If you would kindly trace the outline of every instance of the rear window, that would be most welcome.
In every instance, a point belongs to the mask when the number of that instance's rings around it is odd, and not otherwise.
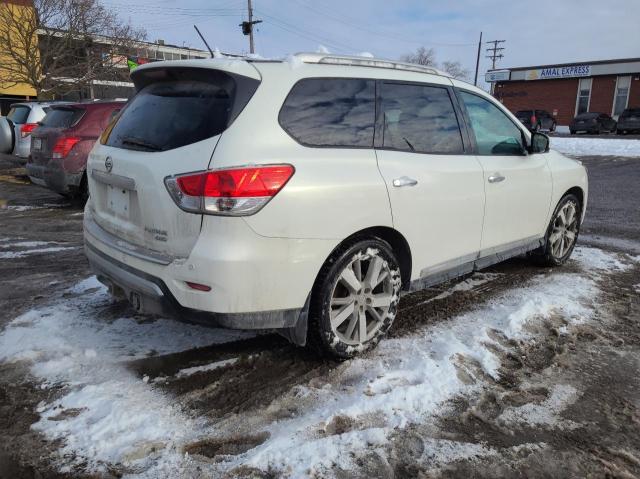
[[[326,147],[373,147],[373,141],[375,117],[375,84],[374,80],[331,78],[315,78],[302,80],[295,85],[285,101],[279,115],[279,121],[284,130],[300,143],[307,146]]]
[[[598,117],[599,115],[599,113],[583,113],[576,116],[576,119],[580,120],[589,119],[593,119]]]
[[[147,151],[164,151],[174,149],[213,137],[222,133],[252,96],[260,82],[243,77],[236,77],[217,70],[194,69],[150,70],[145,73],[146,77],[135,77],[142,88],[121,112],[106,141],[107,145],[120,148]]]
[[[628,109],[624,111],[623,112],[621,116],[625,117],[636,116],[640,116],[640,109]]]
[[[76,124],[81,119],[84,114],[85,110],[81,108],[69,108],[55,107],[50,109],[41,122],[42,126],[57,128],[69,128]]]
[[[18,124],[23,124],[27,122],[28,117],[30,113],[30,108],[26,106],[13,106],[9,112],[7,118]]]

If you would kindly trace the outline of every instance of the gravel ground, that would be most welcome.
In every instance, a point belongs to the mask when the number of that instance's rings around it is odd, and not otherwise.
[[[487,376],[475,362],[462,358],[458,376],[478,386],[474,394],[456,396],[428,421],[410,423],[397,430],[389,443],[358,456],[356,469],[343,470],[338,466],[329,472],[336,477],[640,477],[640,296],[640,270],[637,266],[618,273],[594,277],[604,296],[593,321],[568,327],[562,318],[550,318],[537,325],[535,342],[521,343],[496,335],[501,363],[498,377]],[[300,405],[287,399],[298,386],[340,386],[345,365],[321,360],[273,335],[263,335],[230,342],[135,358],[126,363],[126,369],[172,399],[193,417],[203,417],[216,425],[235,425],[237,434],[231,438],[196,441],[183,447],[200,463],[185,476],[211,477],[199,469],[252,449],[269,437],[243,428],[253,416],[294,417]],[[0,331],[19,314],[68,298],[70,305],[78,296],[68,289],[90,275],[82,250],[81,208],[40,187],[30,185],[16,165],[0,157],[0,207],[0,238],[24,245],[11,250],[19,255],[0,259]],[[61,470],[59,452],[65,441],[48,439],[30,426],[40,419],[38,404],[54,401],[65,393],[63,384],[40,388],[25,361],[0,363],[0,477],[117,477],[137,471],[122,464],[108,464],[97,474],[83,460],[70,461],[74,466]],[[640,162],[638,158],[584,157],[590,176],[590,195],[582,243],[613,251],[640,254],[640,213],[636,187],[640,182]],[[403,297],[391,340],[412,337],[416,332],[467,313],[513,289],[553,274],[519,258],[491,268],[493,280],[473,289],[444,295],[456,282]],[[517,407],[534,408],[552,402],[555,393],[569,386],[578,393],[557,415],[561,418],[553,423],[505,423],[505,415]],[[493,452],[440,460],[432,455],[434,441],[462,444]],[[110,322],[128,312],[127,304],[107,302],[87,313]],[[228,477],[279,477],[284,471],[266,471],[244,466],[225,472]],[[352,419],[337,417],[325,427],[326,434],[342,434],[361,427]],[[231,365],[185,375],[180,371],[219,361],[229,361]],[[569,264],[562,273],[579,273],[577,266]],[[139,317],[140,325],[150,321]],[[78,414],[70,409],[63,414]]]

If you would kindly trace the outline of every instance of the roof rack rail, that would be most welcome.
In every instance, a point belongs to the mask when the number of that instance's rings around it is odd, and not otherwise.
[[[443,76],[449,76],[449,75],[435,68],[416,64],[376,58],[364,56],[357,56],[339,55],[320,53],[310,53],[302,52],[294,55],[305,63],[340,65],[363,66],[401,70],[433,74]]]

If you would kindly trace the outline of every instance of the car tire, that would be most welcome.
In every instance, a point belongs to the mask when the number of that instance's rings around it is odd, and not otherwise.
[[[570,134],[573,135],[577,134],[576,133],[576,131],[574,130],[570,130]]]
[[[561,199],[554,211],[544,239],[545,243],[542,247],[535,251],[531,254],[532,258],[539,264],[546,266],[559,266],[564,264],[570,257],[577,242],[579,233],[582,208],[580,200],[574,194],[568,194]]]
[[[557,126],[556,122],[553,122],[551,127],[549,131],[551,132],[555,132]]]
[[[373,348],[388,331],[396,317],[402,280],[398,262],[391,246],[385,241],[379,238],[357,238],[338,247],[324,264],[315,282],[311,298],[309,315],[308,342],[311,347],[323,355],[339,359],[348,359]]]

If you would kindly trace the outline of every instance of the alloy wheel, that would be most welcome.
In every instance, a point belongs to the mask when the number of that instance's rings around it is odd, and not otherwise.
[[[377,250],[368,249],[366,253],[357,254],[344,268],[335,282],[331,296],[330,305],[330,317],[331,329],[341,342],[351,345],[360,345],[371,339],[383,325],[390,312],[391,307],[398,298],[394,286],[394,278],[387,261],[379,255]]]
[[[572,201],[568,201],[558,212],[554,221],[552,231],[549,238],[549,242],[552,254],[554,258],[561,259],[570,251],[576,240],[578,229],[578,218],[577,205]]]

